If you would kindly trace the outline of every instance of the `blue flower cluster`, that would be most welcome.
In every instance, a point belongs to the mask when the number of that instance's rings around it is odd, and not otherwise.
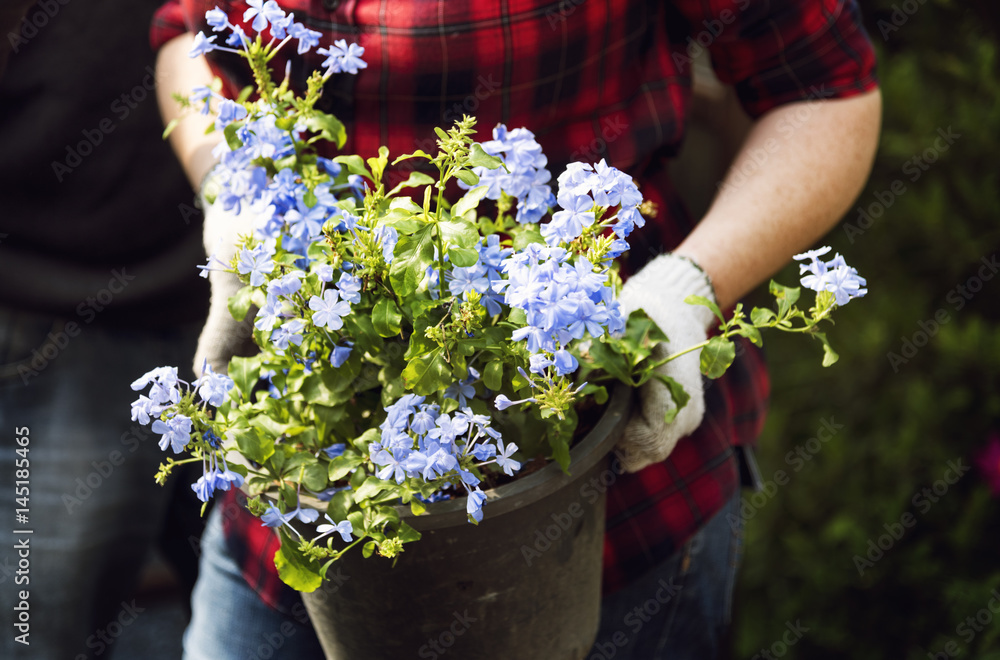
[[[158,446],[165,452],[169,447],[176,454],[182,452],[192,439],[193,423],[190,417],[176,412],[163,421],[159,415],[182,401],[187,383],[179,378],[177,368],[164,366],[152,369],[131,384],[132,391],[138,391],[150,386],[149,396],[141,395],[131,404],[132,420],[147,426],[152,419],[151,431],[162,435]],[[207,502],[215,490],[228,490],[232,485],[241,486],[244,478],[239,474],[230,470],[223,457],[221,469],[217,452],[219,448],[218,438],[207,431],[204,436],[210,449],[203,457],[203,475],[191,487],[202,501]],[[234,387],[234,381],[227,376],[215,373],[206,361],[203,375],[189,386],[197,392],[202,405],[220,406]]]
[[[817,292],[827,291],[834,294],[835,302],[839,307],[848,303],[852,299],[862,297],[867,294],[867,289],[863,287],[867,284],[866,279],[859,276],[856,269],[846,264],[844,259],[838,252],[831,261],[823,262],[818,258],[832,251],[830,246],[826,246],[816,250],[812,250],[793,256],[797,260],[809,262],[799,265],[802,285]]]
[[[557,201],[561,210],[554,212],[551,221],[541,227],[543,237],[549,245],[568,244],[580,237],[584,230],[600,220],[600,227],[610,227],[617,238],[605,258],[613,259],[628,250],[629,245],[625,240],[636,227],[644,227],[645,221],[638,209],[642,201],[642,195],[630,176],[609,165],[603,159],[595,165],[577,162],[571,163],[558,179],[559,189]],[[617,207],[618,211],[607,218],[601,219],[608,210]]]
[[[500,158],[506,167],[491,170],[484,167],[472,168],[480,180],[480,185],[488,186],[487,199],[498,200],[504,192],[517,200],[516,222],[521,223],[538,223],[554,203],[555,198],[549,185],[551,174],[546,168],[547,159],[533,133],[523,127],[508,131],[505,125],[499,124],[493,130],[493,140],[480,144],[487,154]],[[460,183],[461,187],[469,187]]]
[[[478,262],[470,267],[454,267],[450,273],[449,290],[452,295],[468,300],[469,293],[475,291],[480,297],[479,303],[485,307],[490,317],[500,314],[502,310],[501,303],[502,298],[493,287],[504,279],[500,273],[503,261],[514,251],[510,248],[500,247],[500,236],[494,233],[481,241],[477,247],[479,258]],[[432,292],[437,283],[437,268],[431,267],[429,274],[429,288]]]
[[[494,291],[505,293],[504,303],[525,311],[526,325],[514,331],[511,337],[517,341],[525,340],[527,349],[531,354],[530,371],[541,375],[551,365],[558,375],[571,375],[578,367],[577,359],[565,348],[572,339],[581,339],[588,331],[592,337],[600,337],[606,330],[613,334],[621,332],[625,324],[612,287],[607,284],[608,278],[606,271],[595,271],[594,266],[583,256],[576,257],[575,263],[570,261],[571,254],[564,248],[530,243],[524,250],[503,259],[502,269],[508,278],[494,283]]]
[[[472,465],[481,466],[494,463],[509,475],[520,469],[520,463],[511,458],[517,447],[514,443],[504,444],[501,434],[490,426],[490,418],[485,415],[477,415],[467,406],[451,414],[441,413],[438,405],[424,403],[425,397],[408,393],[386,408],[387,417],[380,427],[381,433],[380,440],[369,445],[369,454],[373,463],[381,468],[375,476],[384,480],[394,479],[399,484],[407,478],[415,478],[431,481],[456,477],[468,493],[467,513],[477,522],[482,521],[482,507],[486,496],[479,487],[480,479],[468,468]]]

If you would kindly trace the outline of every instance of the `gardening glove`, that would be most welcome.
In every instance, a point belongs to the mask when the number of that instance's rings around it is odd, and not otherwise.
[[[252,213],[248,208],[239,214],[224,210],[219,200],[209,204],[203,195],[207,184],[202,186],[201,201],[205,210],[203,242],[209,259],[208,277],[211,289],[209,313],[200,335],[194,359],[194,372],[200,378],[206,363],[217,373],[227,373],[229,361],[234,355],[245,356],[253,355],[258,351],[252,339],[253,321],[255,313],[252,308],[241,323],[233,318],[228,308],[229,298],[237,293],[243,286],[236,274],[218,269],[228,268],[236,252],[236,245],[239,236],[252,233]]]
[[[690,295],[699,295],[715,302],[714,290],[706,274],[690,260],[670,253],[658,256],[625,282],[619,298],[624,318],[637,309],[643,309],[667,336],[669,341],[654,347],[652,359],[657,360],[706,340],[708,327],[717,319],[708,307],[687,304],[683,300]],[[693,432],[702,423],[705,407],[699,349],[660,366],[657,371],[676,380],[691,397],[670,424],[665,423],[665,414],[676,407],[666,385],[653,377],[638,390],[639,406],[633,412],[616,449],[625,472],[635,472],[649,465],[667,458],[681,438]]]

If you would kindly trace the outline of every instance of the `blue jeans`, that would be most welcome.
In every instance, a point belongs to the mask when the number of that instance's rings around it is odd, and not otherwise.
[[[4,506],[4,520],[0,528],[0,612],[3,634],[0,638],[0,657],[57,660],[80,660],[113,653],[115,640],[142,610],[130,601],[141,567],[159,535],[175,482],[165,489],[153,481],[163,455],[151,430],[130,421],[129,403],[137,397],[129,384],[148,369],[169,363],[188,371],[198,327],[160,332],[119,329],[79,323],[67,329],[52,316],[20,313],[0,308],[0,492]],[[28,647],[15,641],[22,591],[27,591]],[[15,481],[27,481],[27,500],[15,505]],[[25,522],[15,521],[15,506],[28,509]],[[18,437],[28,437],[26,451],[18,452]],[[27,472],[15,473],[24,462],[28,458]],[[12,529],[33,530],[30,534],[13,534]],[[29,549],[14,549],[27,541]]]
[[[742,529],[728,520],[740,520],[738,492],[681,550],[628,587],[603,599],[599,638],[584,660],[710,660],[717,657],[730,622],[732,595],[740,555]],[[263,603],[241,576],[239,568],[228,553],[222,532],[222,515],[218,509],[211,513],[203,539],[200,573],[193,598],[191,623],[184,637],[184,660],[321,660],[324,656],[301,601],[286,615]]]

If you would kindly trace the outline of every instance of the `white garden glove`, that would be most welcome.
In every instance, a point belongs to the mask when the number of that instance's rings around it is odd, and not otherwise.
[[[719,319],[705,306],[688,304],[683,301],[688,295],[699,295],[715,302],[715,295],[711,284],[704,272],[688,259],[668,253],[658,256],[625,282],[619,299],[624,317],[638,309],[643,309],[667,336],[669,341],[655,347],[652,359],[660,359],[706,340],[708,328]],[[700,424],[705,412],[704,392],[700,367],[700,349],[687,354],[659,367],[658,371],[678,382],[691,397],[670,425],[664,422],[667,411],[676,407],[665,384],[654,377],[638,389],[639,407],[633,411],[616,451],[626,472],[634,472],[667,458],[681,438],[693,432]]]
[[[251,212],[245,212],[238,215],[224,210],[218,200],[209,206],[202,198],[205,211],[203,240],[210,267],[208,278],[210,282],[211,290],[209,313],[199,338],[194,360],[194,371],[200,378],[206,361],[216,373],[227,373],[229,359],[235,355],[246,356],[254,355],[258,351],[252,339],[254,312],[251,308],[243,322],[237,322],[232,316],[228,308],[229,298],[237,293],[243,286],[236,274],[218,269],[229,265],[236,252],[236,245],[239,236],[249,234],[252,230]]]

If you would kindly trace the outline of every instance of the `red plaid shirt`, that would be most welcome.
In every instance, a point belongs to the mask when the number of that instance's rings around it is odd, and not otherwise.
[[[667,178],[666,161],[681,147],[691,95],[691,56],[706,46],[719,79],[734,85],[747,112],[756,117],[781,104],[808,99],[849,97],[876,87],[874,54],[854,0],[617,0],[412,0],[290,0],[278,2],[308,27],[323,32],[322,45],[341,38],[363,46],[369,67],[355,76],[335,76],[325,89],[322,104],[347,125],[347,152],[370,156],[384,143],[395,154],[434,149],[433,127],[449,124],[465,113],[477,115],[481,140],[496,123],[530,128],[542,145],[555,175],[571,160],[597,161],[602,158],[636,178],[645,197],[659,204],[659,216],[634,234],[626,268],[633,271],[654,255],[677,246],[694,225]],[[621,587],[673,553],[739,489],[735,445],[753,443],[762,426],[770,386],[760,350],[744,342],[733,367],[706,390],[706,420],[694,434],[681,440],[669,458],[636,474],[620,475],[609,489],[604,556],[605,593]],[[294,594],[280,582],[272,563],[277,537],[241,508],[226,518],[227,537],[248,581],[268,604],[285,610]],[[155,17],[151,36],[155,48],[186,31],[205,30],[204,12],[218,4],[234,22],[242,22],[245,3],[214,0],[171,0]],[[252,82],[241,58],[215,51],[208,59],[231,93]],[[293,81],[299,82],[323,60],[315,51],[301,58],[290,48]],[[283,70],[284,60],[275,62],[275,71]]]

